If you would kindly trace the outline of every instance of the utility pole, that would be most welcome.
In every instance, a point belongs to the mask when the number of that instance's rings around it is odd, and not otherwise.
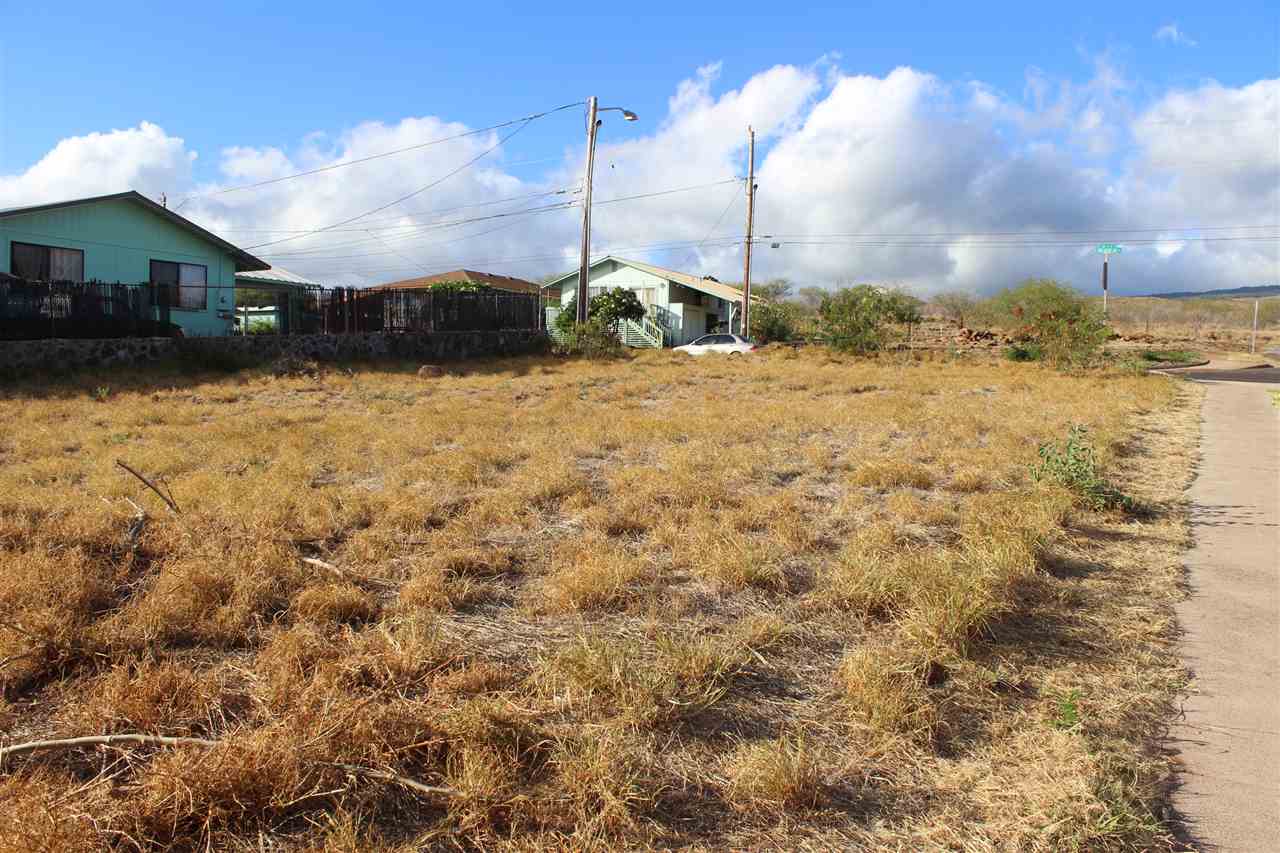
[[[597,98],[593,95],[587,99],[587,147],[584,189],[582,239],[579,277],[577,293],[576,320],[577,324],[585,324],[588,319],[591,211],[594,158],[599,121],[597,115]]]
[[[1108,254],[1103,254],[1102,279],[1102,307],[1104,319],[1106,318],[1107,314],[1108,282]]]
[[[745,250],[743,293],[743,305],[741,313],[741,333],[744,338],[749,337],[750,325],[751,254],[752,250],[754,202],[755,198],[754,163],[754,130],[749,126],[748,130],[749,138],[747,192],[747,216]]]
[[[1251,338],[1250,352],[1251,354],[1255,353],[1256,345],[1256,337],[1259,312],[1259,300],[1255,299],[1253,315],[1253,320]]]

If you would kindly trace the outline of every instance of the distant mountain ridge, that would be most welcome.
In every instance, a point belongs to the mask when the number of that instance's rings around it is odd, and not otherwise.
[[[1253,297],[1280,296],[1280,285],[1257,286],[1207,290],[1203,291],[1173,292],[1146,294],[1150,298],[1178,299],[1193,298],[1212,298]]]

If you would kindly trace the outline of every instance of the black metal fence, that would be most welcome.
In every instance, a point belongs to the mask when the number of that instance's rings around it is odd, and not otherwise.
[[[501,291],[403,290],[310,287],[273,291],[267,300],[259,292],[253,301],[271,307],[275,334],[323,334],[496,331],[501,330],[535,330],[542,327],[540,294]],[[172,288],[164,285],[107,283],[41,282],[29,281],[0,273],[0,339],[99,338],[182,335],[180,327],[171,321]],[[242,334],[251,330],[251,312],[239,312]]]
[[[512,293],[503,291],[387,290],[367,290],[352,288],[315,288],[307,291],[300,325],[313,327],[309,331],[333,334],[368,332],[448,332],[514,330],[532,330],[540,328],[540,296],[536,294]]]
[[[171,292],[165,285],[88,282],[34,282],[0,273],[0,340],[26,340],[50,338],[103,338],[173,336],[181,332],[170,320]]]

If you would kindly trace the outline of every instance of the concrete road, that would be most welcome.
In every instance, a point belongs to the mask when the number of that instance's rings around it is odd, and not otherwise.
[[[1280,414],[1267,391],[1280,388],[1280,369],[1177,371],[1209,385],[1202,412],[1201,458],[1197,477],[1191,487],[1193,547],[1187,557],[1191,595],[1178,612],[1184,635],[1184,658],[1194,674],[1192,693],[1184,704],[1184,717],[1171,735],[1185,765],[1174,801],[1191,841],[1204,851],[1280,851]]]

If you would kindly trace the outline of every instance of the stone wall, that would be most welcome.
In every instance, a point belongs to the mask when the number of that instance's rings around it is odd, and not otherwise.
[[[545,332],[528,330],[522,331],[410,333],[397,334],[377,333],[285,336],[259,335],[229,337],[108,339],[87,340],[61,339],[29,341],[0,341],[0,375],[24,375],[34,372],[64,372],[84,368],[122,366],[179,357],[196,365],[207,362],[212,366],[224,366],[230,362],[248,365],[268,362],[282,356],[319,361],[378,360],[456,361],[471,358],[516,355],[539,351],[547,345]]]
[[[175,338],[121,338],[117,339],[56,339],[25,341],[0,341],[0,376],[23,376],[31,373],[64,372],[86,367],[104,367],[130,365],[173,357]]]

